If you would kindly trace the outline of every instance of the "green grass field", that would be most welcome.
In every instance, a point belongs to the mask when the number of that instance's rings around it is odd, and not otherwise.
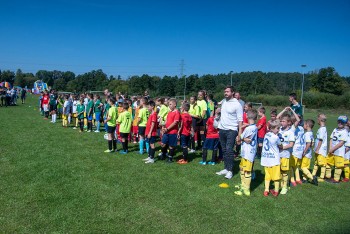
[[[350,183],[332,184],[322,183],[317,187],[310,184],[304,184],[291,189],[287,195],[267,198],[262,195],[264,189],[263,180],[264,176],[259,161],[255,163],[257,178],[252,184],[252,197],[239,197],[233,194],[235,184],[239,183],[238,161],[233,179],[229,181],[215,174],[224,165],[206,166],[199,165],[200,154],[193,155],[193,161],[187,165],[167,164],[162,161],[151,165],[145,165],[141,159],[145,157],[133,152],[126,155],[102,153],[107,147],[107,143],[103,138],[103,133],[80,133],[76,130],[62,128],[60,123],[53,124],[41,117],[36,106],[38,97],[29,97],[26,104],[8,108],[0,107],[0,127],[1,131],[0,144],[0,233],[162,233],[306,233],[348,233],[350,229],[350,214],[349,203]],[[336,126],[337,111],[326,111],[329,117],[328,132]],[[217,187],[221,182],[227,182],[231,188],[225,189]],[[317,116],[317,111],[307,111],[306,118]],[[131,145],[131,150],[137,151],[137,146]]]

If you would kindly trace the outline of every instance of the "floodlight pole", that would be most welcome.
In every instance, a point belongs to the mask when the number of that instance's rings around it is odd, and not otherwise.
[[[302,66],[301,64],[302,70],[302,86],[301,99],[301,103],[300,103],[302,107],[303,105],[303,101],[304,87],[304,69],[306,66],[304,63]]]

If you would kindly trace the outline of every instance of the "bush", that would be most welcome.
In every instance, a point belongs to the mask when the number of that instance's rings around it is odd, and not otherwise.
[[[343,108],[348,108],[350,105],[350,92],[346,92],[345,94],[339,96],[337,95],[327,93],[323,93],[316,91],[310,91],[304,93],[303,100],[303,105],[309,108],[317,109],[318,108],[334,109]],[[288,96],[276,95],[249,95],[243,99],[244,101],[255,102],[263,103],[263,105],[268,106],[289,106],[290,104]]]

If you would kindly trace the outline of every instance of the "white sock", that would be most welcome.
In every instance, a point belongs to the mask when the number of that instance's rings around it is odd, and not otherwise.
[[[54,114],[52,115],[53,119],[53,122],[56,122],[56,116],[58,115]]]

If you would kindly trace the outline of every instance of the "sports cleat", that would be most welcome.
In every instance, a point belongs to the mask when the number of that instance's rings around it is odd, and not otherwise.
[[[318,178],[318,182],[325,182],[325,179],[321,178]]]
[[[190,154],[197,152],[193,149],[192,149],[187,152]]]
[[[337,181],[332,178],[330,179],[326,179],[326,182],[334,184],[339,184],[339,181]]]
[[[200,161],[199,164],[204,165],[206,165],[208,163],[204,161]]]
[[[313,176],[313,178],[311,182],[313,184],[317,186],[318,186],[318,180],[316,176]]]
[[[169,163],[173,163],[174,162],[172,158],[168,157],[168,160],[165,162]]]
[[[97,133],[101,132],[98,130],[93,131],[96,133]]]
[[[103,152],[107,153],[113,153],[115,151],[111,150],[108,149]]]
[[[145,161],[145,164],[153,164],[154,163],[154,159],[150,159],[147,161]]]
[[[78,128],[77,127],[73,127],[74,130]]]
[[[210,165],[216,165],[216,162],[209,161],[207,164]]]
[[[226,179],[231,179],[233,176],[232,172],[230,171],[229,170],[225,176]]]
[[[275,197],[277,197],[279,193],[276,191],[272,189],[271,188],[270,193]]]
[[[180,160],[176,163],[181,164],[187,164],[189,162],[183,159],[181,160]]]
[[[147,161],[151,159],[152,158],[148,157],[144,159],[141,160],[146,161]]]
[[[119,153],[122,154],[127,154],[128,152],[129,151],[120,150]]]
[[[297,183],[296,182],[292,182],[291,180],[290,184],[294,187],[298,186],[297,185]]]
[[[269,195],[269,191],[264,191],[263,195],[266,197],[270,196]]]
[[[344,178],[340,181],[343,182],[349,182],[349,178]]]
[[[225,169],[222,170],[218,172],[215,173],[218,175],[226,175],[229,171]]]
[[[234,186],[236,189],[241,189],[242,185],[240,184],[238,184]]]
[[[296,183],[301,185],[302,183],[302,181],[298,180],[300,181],[295,181]]]
[[[243,190],[236,191],[233,193],[239,196],[245,195],[246,196],[250,196],[250,191],[249,190],[245,190],[241,189]]]
[[[91,130],[86,131],[89,132],[91,132]]]
[[[286,188],[282,188],[281,192],[279,193],[282,195],[286,195],[288,191],[288,189]]]

